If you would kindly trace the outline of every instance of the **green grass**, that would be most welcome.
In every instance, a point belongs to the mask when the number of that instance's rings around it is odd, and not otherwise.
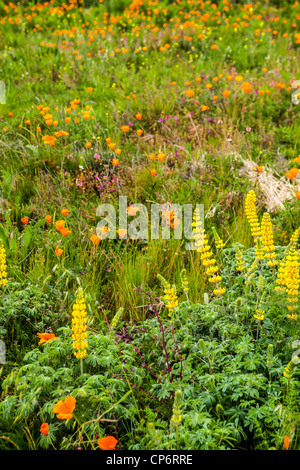
[[[0,104],[0,238],[6,251],[8,283],[0,295],[0,338],[7,345],[8,361],[2,368],[3,392],[0,401],[0,449],[78,448],[81,425],[87,420],[84,448],[96,446],[96,436],[115,434],[124,449],[165,449],[282,448],[285,435],[290,436],[292,449],[299,448],[295,398],[298,368],[291,379],[282,378],[284,369],[291,360],[291,342],[298,338],[299,322],[287,321],[287,297],[279,297],[266,263],[261,263],[250,287],[236,270],[234,245],[240,246],[250,268],[254,243],[243,206],[248,191],[255,189],[259,219],[269,208],[265,206],[258,173],[253,183],[243,175],[241,157],[276,171],[280,177],[300,164],[293,160],[300,155],[299,106],[292,103],[292,82],[300,78],[299,39],[300,5],[284,1],[215,3],[196,1],[85,1],[65,4],[56,1],[42,6],[33,1],[8,5],[0,0],[0,78],[6,86],[6,104]],[[226,289],[225,297],[215,298],[199,252],[186,250],[186,239],[155,240],[107,239],[94,246],[91,240],[98,224],[97,206],[111,203],[119,214],[119,196],[126,196],[128,204],[144,204],[150,214],[151,204],[204,204],[204,227]],[[72,309],[78,288],[83,287],[88,313],[89,348],[84,377],[73,354],[70,333]],[[297,196],[272,214],[275,249],[280,256],[300,222]],[[69,395],[78,397],[77,425],[58,420],[51,411],[55,402]],[[158,273],[176,287],[179,305],[175,319],[170,319]],[[176,389],[183,391],[184,424],[180,433],[169,428]],[[266,278],[265,322],[258,325],[254,318],[259,274]],[[59,340],[37,347],[37,332],[55,332]],[[185,267],[189,285],[189,302],[180,285],[180,273]],[[125,310],[116,331],[110,331],[108,326],[120,307]],[[64,238],[54,224],[62,219],[71,233]],[[49,437],[41,435],[38,428],[46,419],[51,422]],[[214,226],[226,247],[217,251],[213,234]],[[118,424],[91,421],[104,412]],[[275,347],[273,366],[266,366],[269,344]],[[282,418],[273,413],[280,404],[286,411]],[[155,308],[165,328],[165,346]],[[56,137],[52,147],[42,139],[47,136]],[[169,354],[172,372],[166,368],[166,350]],[[247,94],[240,86],[250,82],[251,90]],[[299,177],[289,184],[296,193]],[[241,311],[235,310],[238,297],[242,298]],[[250,379],[254,385],[249,396],[246,389]],[[10,390],[11,383],[17,385],[20,376],[20,389]],[[126,369],[118,354],[125,354]],[[42,373],[41,391],[36,381]],[[71,212],[65,217],[60,212],[66,208]],[[61,257],[55,253],[57,247],[63,250]],[[126,124],[130,129],[126,133],[120,128]],[[52,215],[51,223],[46,222],[45,215]],[[107,139],[117,146],[110,150]],[[164,154],[163,160],[149,157]],[[84,399],[92,404],[90,411]],[[54,135],[63,130],[67,135]],[[184,93],[192,89],[194,96]]]

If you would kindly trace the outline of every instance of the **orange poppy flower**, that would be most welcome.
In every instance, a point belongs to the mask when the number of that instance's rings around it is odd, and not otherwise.
[[[137,118],[135,119],[141,120],[142,118],[142,114],[141,113],[137,113],[135,117]]]
[[[86,89],[87,93],[91,93],[93,90],[93,88],[91,87],[87,87]]]
[[[95,246],[97,246],[101,240],[101,238],[94,234],[94,235],[91,236],[90,239]]]
[[[225,97],[229,97],[230,93],[230,91],[228,90],[224,90],[222,93],[223,96]]]
[[[152,153],[150,155],[149,153],[149,157],[151,160],[155,159],[155,155],[156,154]]]
[[[115,158],[113,158],[111,162],[113,166],[118,166],[119,164],[119,160]]]
[[[48,423],[43,423],[40,428],[40,431],[43,435],[48,436],[49,432],[49,427]]]
[[[45,218],[45,220],[49,223],[51,223],[52,219],[52,216],[51,215],[47,215]]]
[[[65,222],[64,220],[58,220],[57,222],[56,220],[55,226],[58,231],[60,231],[64,228]]]
[[[298,200],[299,198],[300,200],[300,191],[297,191],[295,194]]]
[[[154,178],[157,174],[157,171],[155,169],[151,169],[151,174]]]
[[[120,155],[122,151],[120,148],[117,148],[115,151],[117,155]]]
[[[84,145],[88,148],[91,148],[92,145],[91,142],[88,142]]]
[[[117,232],[120,237],[120,238],[124,238],[126,236],[127,232],[127,230],[125,229],[118,229]]]
[[[195,94],[193,90],[186,90],[184,93],[190,98],[194,97]]]
[[[138,208],[131,206],[130,205],[127,209],[127,211],[128,215],[133,216],[135,216],[137,211],[138,211]]]
[[[61,213],[63,216],[67,216],[69,214],[69,210],[67,209],[63,209],[62,208]]]
[[[300,154],[297,158],[293,159],[294,162],[300,163]]]
[[[72,231],[67,228],[63,228],[60,232],[63,237],[64,237],[68,236],[71,232]]]
[[[144,130],[138,129],[137,131],[137,135],[140,136],[142,135],[143,131]]]
[[[27,225],[29,221],[28,217],[23,217],[21,220],[24,225]]]
[[[113,150],[115,148],[116,144],[117,143],[111,143],[111,141],[108,145],[111,150]]]
[[[55,404],[53,408],[53,412],[56,414],[58,419],[69,419],[73,417],[73,412],[75,408],[76,400],[75,398],[71,396],[67,396],[65,400],[65,401],[60,400],[57,404]]]
[[[49,341],[53,340],[57,340],[57,337],[52,333],[37,333],[37,335],[40,339],[38,345],[49,342]]]
[[[162,162],[164,161],[165,155],[165,154],[160,152],[157,157],[158,160]]]
[[[122,125],[121,130],[125,133],[129,131],[129,126],[125,125],[127,126],[123,126]]]
[[[296,177],[299,171],[299,169],[295,168],[293,168],[289,170],[285,175],[286,176],[291,180]]]
[[[203,105],[202,104],[201,111],[203,112],[211,108],[208,107],[210,106]]]
[[[57,246],[55,250],[55,254],[59,257],[62,255],[63,251],[62,249],[61,249]]]
[[[99,447],[103,450],[114,450],[118,441],[112,436],[108,436],[97,440]]]
[[[263,166],[258,166],[256,167],[259,174],[262,172],[263,168]]]

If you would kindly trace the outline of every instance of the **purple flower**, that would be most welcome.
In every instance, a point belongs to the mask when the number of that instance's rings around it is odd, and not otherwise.
[[[101,158],[99,154],[98,156],[97,152],[95,155],[94,153],[94,158],[99,161],[100,161],[100,157]]]
[[[251,131],[251,127],[246,127],[246,131],[249,132]]]

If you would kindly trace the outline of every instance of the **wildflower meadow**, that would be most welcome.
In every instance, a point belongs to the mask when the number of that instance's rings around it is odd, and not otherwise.
[[[171,456],[190,451],[287,451],[300,449],[299,391],[300,365],[300,2],[284,0],[65,0],[0,2],[0,450],[27,451],[114,451],[114,459],[124,451],[134,457],[136,451],[167,452]]]

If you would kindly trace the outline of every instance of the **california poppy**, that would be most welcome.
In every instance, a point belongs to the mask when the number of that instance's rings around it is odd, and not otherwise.
[[[297,191],[295,194],[298,200],[299,198],[300,200],[300,191]]]
[[[45,220],[48,222],[46,223],[51,223],[52,219],[52,216],[51,215],[47,215],[45,218]]]
[[[285,436],[284,439],[284,450],[288,450],[289,446],[289,436]]]
[[[112,436],[108,436],[97,440],[99,447],[103,450],[114,450],[118,441]]]
[[[291,180],[296,177],[299,171],[299,169],[295,168],[293,168],[289,170],[285,175],[286,176]]]
[[[157,171],[155,169],[151,169],[151,174],[154,178],[157,174]]]
[[[118,229],[117,232],[120,238],[124,238],[126,236],[127,232],[127,230],[125,229]]]
[[[57,246],[55,250],[55,254],[59,257],[62,255],[63,251],[62,249],[61,249]]]
[[[90,239],[91,240],[93,244],[97,246],[101,240],[101,238],[94,234],[94,235],[91,236]]]
[[[37,335],[40,339],[38,345],[49,342],[49,341],[53,340],[57,340],[57,337],[52,333],[37,333]]]
[[[263,168],[263,166],[257,166],[256,168],[259,174],[262,172]]]
[[[228,90],[224,90],[222,93],[223,96],[225,97],[229,97],[230,93],[230,91]]]
[[[49,427],[48,423],[43,423],[40,428],[40,431],[43,435],[48,436],[49,432]]]
[[[60,232],[63,237],[64,237],[68,236],[71,232],[72,231],[67,228],[63,228]]]
[[[142,114],[141,113],[137,113],[135,117],[137,118],[135,119],[141,120],[142,118]]]
[[[57,222],[56,220],[55,226],[58,231],[60,231],[64,228],[65,222],[64,220],[58,220]]]
[[[63,216],[67,216],[69,214],[69,210],[67,209],[63,209],[62,208],[61,213]]]
[[[73,417],[73,412],[75,408],[76,400],[75,398],[71,396],[67,396],[65,400],[65,401],[60,400],[57,404],[55,404],[53,408],[53,412],[56,414],[58,419],[69,419]]]
[[[21,220],[24,225],[27,225],[29,221],[28,217],[23,217]]]

